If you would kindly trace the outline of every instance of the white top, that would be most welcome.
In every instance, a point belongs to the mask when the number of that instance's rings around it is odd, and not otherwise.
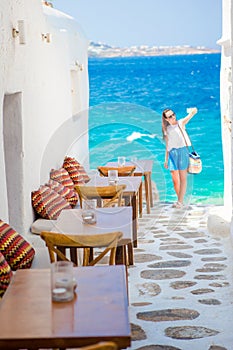
[[[186,145],[185,141],[186,140],[188,146],[191,146],[191,143],[189,138],[185,129],[182,125],[182,120],[184,119],[180,119],[177,124],[173,125],[168,125],[167,130],[168,143],[167,144],[167,150],[169,151],[173,148],[181,148],[186,146]],[[180,128],[182,129],[183,135],[182,134]],[[184,141],[184,136],[185,138],[185,140]]]

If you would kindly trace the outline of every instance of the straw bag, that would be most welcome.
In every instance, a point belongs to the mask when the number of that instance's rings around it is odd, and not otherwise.
[[[185,138],[182,130],[180,126],[178,125],[179,127],[186,144],[187,149],[189,154],[189,160],[188,173],[193,174],[199,174],[202,170],[202,161],[200,156],[195,150],[191,142],[192,152],[190,152],[187,142]]]
[[[202,162],[200,156],[197,152],[193,151],[194,152],[189,153],[189,163],[188,172],[192,174],[197,174],[201,172],[202,170]]]

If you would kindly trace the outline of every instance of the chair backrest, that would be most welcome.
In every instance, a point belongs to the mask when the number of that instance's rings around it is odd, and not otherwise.
[[[122,232],[113,232],[101,234],[87,235],[73,235],[54,232],[47,231],[43,231],[40,235],[45,242],[48,249],[51,263],[57,260],[61,260],[72,261],[77,265],[77,249],[82,247],[83,251],[83,266],[92,266],[99,262],[103,257],[110,253],[109,258],[109,265],[114,265],[116,256],[116,250],[118,242],[123,235]],[[98,248],[101,247],[106,248],[94,256],[96,257],[91,257],[90,252],[92,252],[92,248]],[[69,259],[66,255],[66,248],[70,248],[70,256]]]
[[[111,170],[116,170],[118,171],[118,175],[119,177],[124,176],[131,176],[135,175],[133,174],[136,168],[136,166],[126,166],[118,167],[104,166],[100,166],[97,168],[100,174],[100,175],[104,176],[108,176],[108,171]]]
[[[103,341],[105,342],[101,342],[96,344],[85,346],[77,349],[84,350],[117,350],[118,348],[117,344],[113,342],[109,341]]]
[[[81,209],[82,207],[82,202],[83,200],[92,199],[97,199],[98,206],[102,206],[102,199],[108,199],[103,206],[104,207],[108,207],[115,203],[116,199],[118,200],[118,206],[121,206],[122,196],[123,191],[126,187],[126,185],[106,186],[91,186],[86,185],[82,186],[76,186],[74,187],[78,194],[79,196]]]

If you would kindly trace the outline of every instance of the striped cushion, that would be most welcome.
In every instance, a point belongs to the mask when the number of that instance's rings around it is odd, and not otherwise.
[[[67,201],[55,191],[48,187],[49,186],[42,185],[38,190],[34,191],[31,193],[32,205],[37,214],[41,217],[45,219],[57,219],[57,218],[62,210],[67,209],[71,209],[71,207]]]
[[[73,209],[77,203],[77,196],[76,192],[58,182],[51,179],[50,179],[46,186],[50,187],[51,189],[55,191],[60,195],[70,204]]]
[[[85,184],[85,182],[83,176],[76,167],[71,164],[71,163],[64,161],[63,166],[68,172],[70,177],[75,185],[81,185]]]
[[[74,184],[69,174],[66,169],[62,168],[61,168],[57,170],[53,169],[50,172],[50,179],[51,179],[58,182],[64,186],[64,187],[68,187],[70,190],[71,191],[68,199],[70,205],[73,207],[77,204],[78,198],[78,196],[74,189]]]
[[[81,185],[88,182],[90,179],[85,170],[83,166],[74,158],[66,156],[63,163],[63,168],[65,168],[68,172],[75,185]]]
[[[50,179],[51,179],[60,183],[64,186],[65,186],[73,190],[74,188],[74,184],[72,180],[69,175],[69,174],[66,169],[62,168],[61,168],[57,170],[56,169],[52,169],[50,172]]]
[[[11,278],[13,274],[10,267],[5,258],[4,256],[0,251],[0,298],[3,296],[10,282]]]
[[[30,268],[35,254],[35,250],[24,238],[11,227],[6,223],[0,220],[0,251],[4,256],[6,260],[10,266],[12,270],[22,269],[26,268]]]

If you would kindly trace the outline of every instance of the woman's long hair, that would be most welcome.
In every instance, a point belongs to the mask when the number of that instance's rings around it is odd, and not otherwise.
[[[166,112],[170,111],[172,109],[168,108],[166,109],[164,109],[162,113],[162,131],[163,139],[165,140],[167,136],[167,127],[169,124],[169,123],[166,119]]]

